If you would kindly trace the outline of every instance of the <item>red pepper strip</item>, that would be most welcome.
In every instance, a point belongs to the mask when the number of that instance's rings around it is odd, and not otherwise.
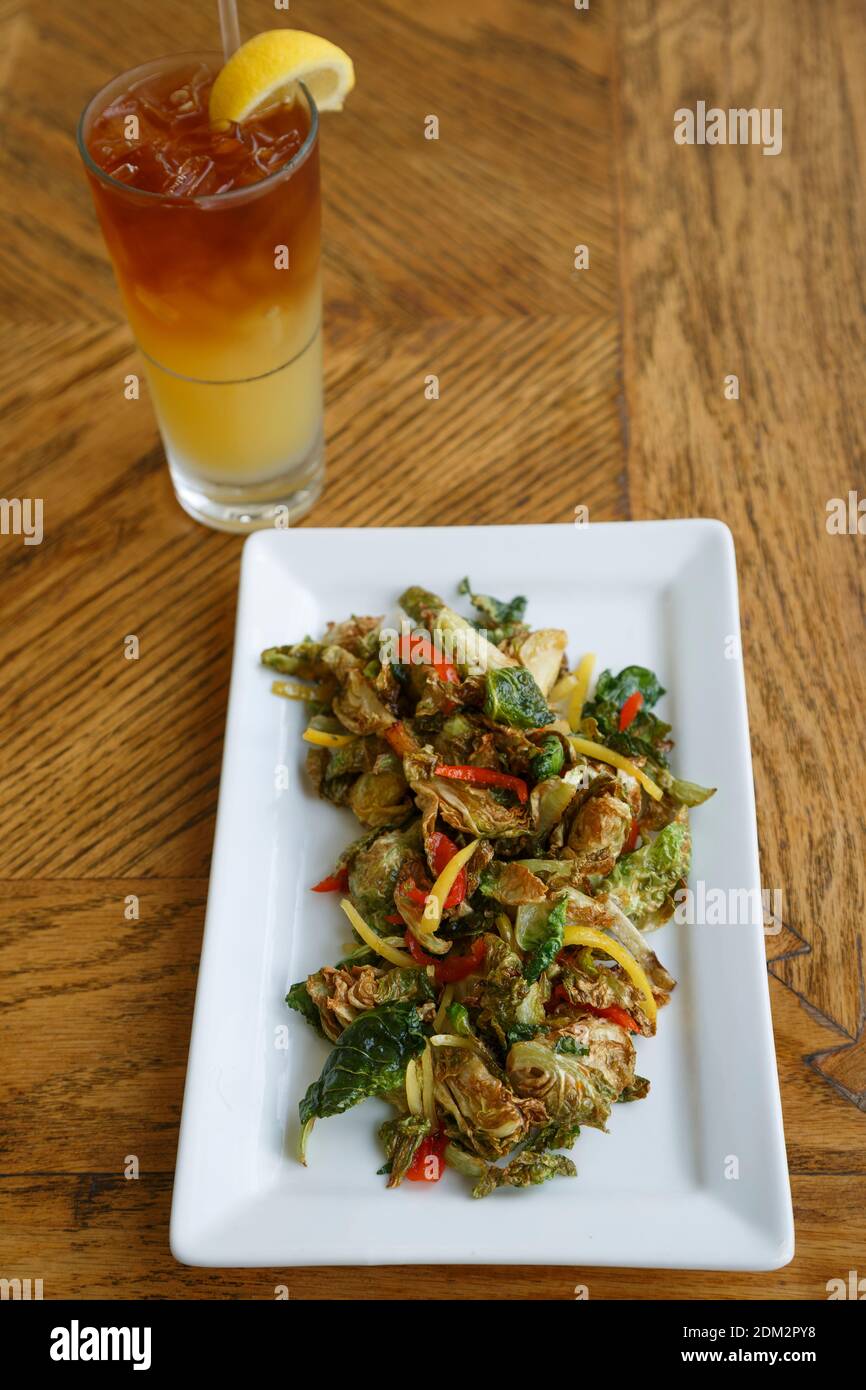
[[[640,691],[634,691],[626,700],[621,708],[619,718],[619,732],[625,731],[633,721],[645,701],[643,695]]]
[[[392,925],[405,926],[404,920],[400,914],[397,913],[386,916],[386,922]]]
[[[564,987],[558,983],[554,987],[548,1000],[545,1006],[545,1012],[549,1014],[555,1012],[560,1005],[570,1006],[570,1001]]]
[[[455,983],[476,971],[482,964],[485,952],[484,937],[477,937],[473,942],[469,952],[461,956],[449,955],[443,958],[435,958],[427,954],[411,931],[407,929],[404,939],[406,945],[414,960],[420,965],[435,967],[435,979],[438,984]]]
[[[439,1133],[425,1137],[421,1142],[411,1164],[405,1173],[409,1181],[423,1181],[434,1182],[440,1179],[445,1166],[444,1155],[448,1140],[446,1135]]]
[[[560,1004],[570,1008],[581,1009],[596,1016],[605,1018],[617,1024],[630,1032],[640,1032],[639,1027],[629,1013],[620,1006],[614,1005],[602,1008],[583,1003],[579,1004],[572,1004],[562,984],[557,984],[552,991],[549,999],[545,1007],[546,1013],[555,1013]]]
[[[581,1006],[596,1016],[605,1018],[630,1032],[639,1032],[639,1027],[630,1014],[618,1005],[614,1005],[603,1008],[587,1005]]]
[[[639,821],[635,817],[632,821],[628,835],[624,843],[622,853],[629,853],[634,850],[640,833]]]
[[[445,834],[437,831],[430,836],[428,846],[432,853],[433,865],[434,872],[437,878],[443,871],[448,863],[458,851],[457,847],[451,839]],[[467,888],[467,879],[465,866],[459,872],[444,904],[444,909],[453,908],[465,899]]]
[[[346,892],[348,889],[348,868],[342,867],[337,873],[327,876],[316,885],[313,886],[312,891],[317,892],[330,892],[337,891]]]
[[[459,682],[459,675],[455,667],[444,658],[428,637],[422,634],[413,634],[400,639],[398,654],[403,664],[411,664],[430,665],[442,682],[455,683]]]
[[[407,929],[404,936],[404,940],[407,947],[414,960],[420,965],[428,966],[437,964],[435,958],[424,952],[417,939],[411,931]]]
[[[437,983],[442,984],[454,983],[464,978],[479,969],[483,961],[485,953],[485,945],[484,938],[480,936],[473,941],[469,951],[461,956],[449,955],[436,961],[435,966],[435,978]]]
[[[423,890],[415,884],[405,885],[402,891],[412,901],[419,905],[425,906],[429,890]]]
[[[506,787],[514,792],[522,804],[528,801],[528,788],[526,782],[521,778],[493,769],[468,765],[454,765],[437,764],[434,769],[435,775],[482,785],[488,785]]]

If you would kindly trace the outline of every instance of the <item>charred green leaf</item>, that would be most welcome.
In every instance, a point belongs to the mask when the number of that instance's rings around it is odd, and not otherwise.
[[[309,1087],[299,1107],[301,1123],[306,1130],[312,1120],[341,1113],[370,1096],[382,1094],[401,1086],[408,1061],[424,1049],[425,1037],[417,1008],[408,1002],[382,1005],[359,1016],[340,1036],[326,1061],[319,1079]]]
[[[487,594],[473,593],[469,578],[464,578],[458,586],[458,593],[467,595],[481,618],[481,625],[490,641],[497,644],[523,630],[524,626],[523,621],[528,600],[524,596],[519,595],[506,602]]]
[[[584,706],[583,717],[596,720],[599,734],[607,745],[629,757],[648,757],[663,768],[667,763],[665,748],[671,726],[652,713],[653,707],[665,692],[655,674],[646,668],[631,665],[615,675],[609,670],[602,672],[598,679],[594,698]],[[643,703],[626,730],[619,731],[620,710],[630,696],[639,692],[643,697]]]
[[[285,998],[286,1004],[292,1009],[300,1013],[320,1036],[325,1036],[321,1023],[319,1012],[308,992],[306,980],[293,984]]]

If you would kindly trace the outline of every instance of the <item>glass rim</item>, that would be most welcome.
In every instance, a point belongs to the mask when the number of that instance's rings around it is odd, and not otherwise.
[[[109,88],[115,83],[161,65],[186,59],[218,59],[221,64],[224,56],[213,49],[199,52],[185,52],[153,59],[117,74],[100,88],[85,104],[77,125],[77,142],[80,155],[87,171],[97,177],[103,184],[121,190],[131,197],[188,206],[204,206],[248,199],[285,178],[304,162],[317,139],[319,122],[318,108],[310,91],[302,81],[297,82],[306,97],[311,117],[310,128],[301,146],[287,163],[258,181],[217,193],[201,195],[186,195],[141,189],[115,178],[97,164],[87,147],[84,135],[85,124],[92,109]]]

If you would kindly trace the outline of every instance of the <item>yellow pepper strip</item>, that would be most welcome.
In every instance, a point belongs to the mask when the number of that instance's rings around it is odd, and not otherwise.
[[[640,965],[622,944],[597,929],[575,925],[566,925],[564,932],[564,946],[584,946],[601,951],[619,964],[639,991],[644,995],[645,1011],[651,1020],[655,1020],[657,1013],[657,1007],[648,978]]]
[[[611,764],[635,778],[651,797],[657,800],[662,800],[663,792],[645,773],[627,758],[597,742],[578,736],[571,736],[570,743],[575,751],[593,759]]]
[[[576,673],[569,673],[556,681],[548,696],[548,702],[551,706],[559,703],[565,699],[571,692],[576,684],[577,678]]]
[[[427,896],[422,918],[424,930],[434,933],[441,921],[444,904],[461,870],[471,857],[480,841],[476,839],[452,856],[436,880]]]
[[[413,1056],[408,1063],[405,1076],[407,1103],[411,1114],[418,1116],[424,1115],[424,1107],[421,1087],[419,1083],[417,1063]]]
[[[434,1034],[427,1040],[431,1046],[450,1046],[467,1049],[473,1049],[475,1045],[475,1039],[455,1034]]]
[[[576,670],[576,684],[570,698],[568,710],[568,720],[572,729],[579,729],[583,707],[585,703],[596,659],[595,654],[587,654],[581,660]]]
[[[390,945],[368,926],[350,901],[344,897],[340,905],[357,933],[369,947],[391,963],[397,966],[411,968],[420,968],[408,952],[399,949]]]
[[[422,1083],[422,1090],[423,1112],[433,1131],[437,1129],[437,1117],[434,1092],[434,1074],[432,1053],[428,1044],[420,1058],[420,1064]]]
[[[513,927],[511,922],[507,915],[503,912],[497,914],[495,921],[496,928],[501,938],[512,951],[515,947],[515,940]]]
[[[272,682],[271,690],[274,695],[293,700],[313,702],[319,698],[319,693],[315,687],[305,686],[294,682],[282,680],[276,680]]]
[[[356,736],[351,734],[337,734],[313,728],[307,728],[302,735],[304,740],[316,746],[328,748],[337,748],[346,746],[354,741]]]
[[[437,1033],[443,1031],[447,1023],[447,1011],[453,997],[454,991],[453,984],[447,984],[443,990],[439,1006],[434,1021],[434,1029]]]

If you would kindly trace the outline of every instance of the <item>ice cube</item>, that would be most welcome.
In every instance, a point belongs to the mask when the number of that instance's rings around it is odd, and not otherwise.
[[[174,112],[167,109],[162,105],[153,102],[143,97],[139,103],[138,109],[147,121],[159,129],[168,130],[174,118]]]
[[[179,196],[192,196],[204,182],[214,167],[214,161],[205,155],[196,155],[185,159],[177,169],[175,174],[164,190],[168,194]]]
[[[138,165],[128,161],[108,170],[110,177],[134,187],[137,183],[140,174],[140,170]]]

